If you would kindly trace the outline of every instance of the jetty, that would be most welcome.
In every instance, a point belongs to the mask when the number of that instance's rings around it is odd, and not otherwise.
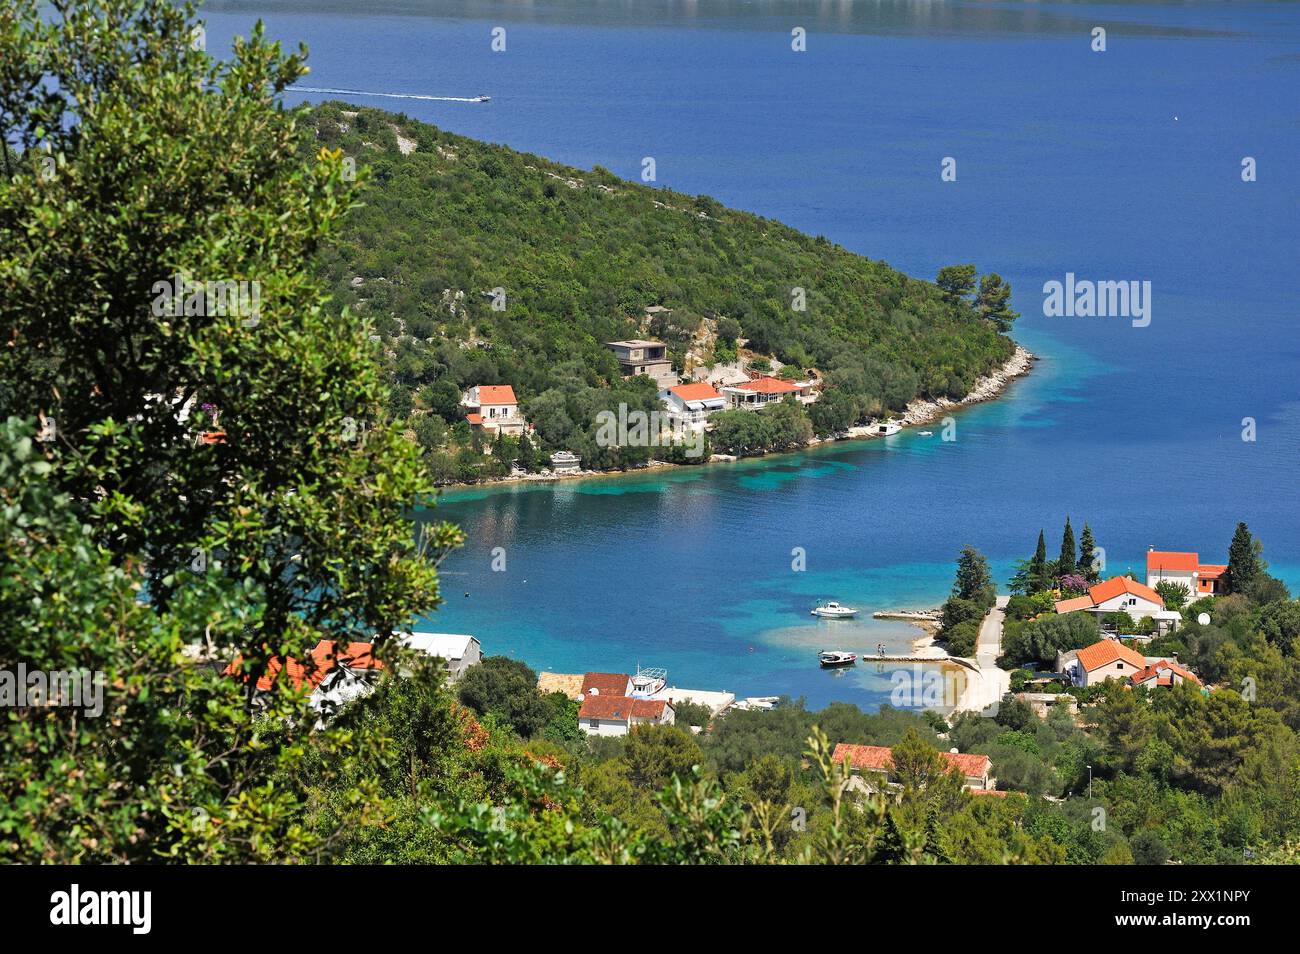
[[[889,654],[885,655],[865,654],[859,654],[858,659],[861,663],[876,662],[953,663],[978,673],[983,671],[976,660],[948,655],[936,655],[930,656],[914,654]]]

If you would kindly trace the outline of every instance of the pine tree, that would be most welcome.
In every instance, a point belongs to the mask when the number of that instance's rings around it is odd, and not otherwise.
[[[1075,549],[1075,539],[1070,520],[1068,516],[1064,529],[1057,571],[1058,578],[1077,573],[1078,565]]]
[[[1079,570],[1090,583],[1097,582],[1099,578],[1099,573],[1096,564],[1097,560],[1095,540],[1089,525],[1085,521],[1085,526],[1080,540],[1079,551]]]
[[[976,311],[980,316],[993,322],[1000,332],[1007,333],[1011,330],[1012,325],[1019,316],[1010,306],[1011,287],[996,273],[989,273],[981,279],[975,303]]]
[[[958,598],[971,601],[985,608],[991,607],[995,601],[996,593],[986,558],[975,547],[965,546],[959,556],[957,572],[952,594]]]
[[[1239,521],[1229,548],[1228,577],[1229,592],[1240,593],[1255,579],[1259,571],[1259,564],[1253,540],[1246,523]]]

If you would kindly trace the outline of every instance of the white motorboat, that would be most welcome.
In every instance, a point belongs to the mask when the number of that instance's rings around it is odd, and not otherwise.
[[[845,606],[835,601],[827,601],[818,604],[811,610],[811,614],[818,617],[831,619],[848,618],[855,617],[859,611],[855,608]]]
[[[832,651],[823,651],[818,654],[819,663],[824,668],[838,667],[852,665],[856,662],[856,654],[844,651],[834,650]]]
[[[926,430],[918,432],[920,436],[932,436],[933,431]]]
[[[872,425],[872,433],[881,436],[891,436],[901,432],[901,425],[892,420],[887,420],[882,422],[878,422]]]

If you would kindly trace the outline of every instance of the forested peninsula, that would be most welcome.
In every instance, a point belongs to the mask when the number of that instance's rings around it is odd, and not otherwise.
[[[710,426],[710,451],[744,454],[798,448],[818,436],[841,434],[872,419],[902,414],[912,401],[959,401],[1014,357],[1008,284],[964,264],[942,269],[936,282],[924,281],[770,219],[725,207],[713,199],[621,179],[601,167],[585,171],[468,138],[396,114],[333,102],[312,111],[316,147],[337,150],[367,172],[361,206],[346,217],[339,242],[324,252],[319,266],[336,302],[366,322],[390,377],[389,412],[421,446],[438,482],[467,482],[541,469],[555,449],[574,450],[590,469],[621,469],[675,456],[661,447],[611,446],[597,439],[597,415],[605,409],[660,410],[659,386],[647,377],[625,376],[607,342],[631,339],[660,340],[682,381],[723,365],[816,384],[816,401],[765,410],[755,419],[727,410]],[[510,385],[528,433],[485,435],[471,425],[463,396],[470,387]]]

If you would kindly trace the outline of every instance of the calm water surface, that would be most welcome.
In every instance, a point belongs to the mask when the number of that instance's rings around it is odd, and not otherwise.
[[[208,4],[209,49],[218,49],[260,15],[274,36],[311,46],[311,85],[420,95],[492,95],[489,105],[357,98],[449,129],[589,168],[595,163],[636,178],[643,156],[655,156],[660,183],[777,218],[922,277],[958,260],[998,270],[1014,284],[1019,338],[1044,360],[1000,402],[960,413],[956,442],[907,435],[763,461],[626,477],[447,494],[439,513],[466,528],[470,544],[446,562],[446,604],[426,625],[478,634],[489,652],[509,653],[539,668],[573,671],[665,665],[676,684],[876,705],[888,696],[888,671],[819,672],[813,654],[820,648],[904,648],[916,631],[892,622],[812,622],[808,604],[825,595],[870,608],[935,605],[945,596],[958,548],[970,542],[988,553],[1003,579],[1045,525],[1055,537],[1066,513],[1091,524],[1113,570],[1140,569],[1148,545],[1223,558],[1236,520],[1248,520],[1280,575],[1300,588],[1300,391],[1297,387],[1297,157],[1300,153],[1300,6],[1288,3],[946,3],[380,2],[368,5],[295,1]],[[1086,278],[1152,282],[1152,324],[1137,329],[1124,319],[1044,318],[1042,284],[1069,271]],[[808,53],[790,52],[791,27],[808,29]],[[958,159],[957,183],[939,181],[942,157]],[[1108,29],[1107,52],[1089,50],[1091,27]],[[1256,158],[1258,182],[1241,182],[1242,157]],[[491,53],[490,30],[506,28],[507,52]],[[507,571],[491,572],[492,548],[505,547]],[[791,571],[793,549],[807,552],[807,572]],[[1258,440],[1240,439],[1245,417],[1256,420]]]

